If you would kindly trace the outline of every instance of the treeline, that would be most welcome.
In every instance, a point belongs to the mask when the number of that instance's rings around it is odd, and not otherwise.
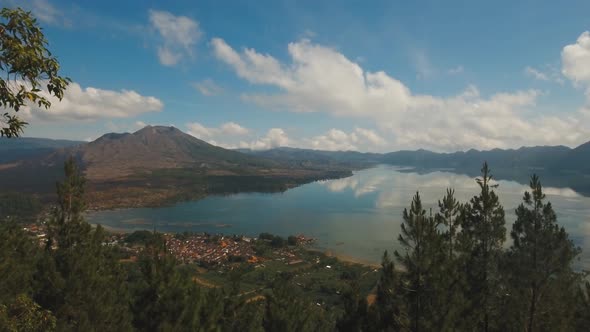
[[[0,221],[10,218],[21,223],[34,222],[42,209],[42,205],[40,201],[36,196],[28,194],[12,192],[0,193]]]
[[[522,202],[516,210],[516,219],[510,232],[512,245],[505,250],[506,233],[505,213],[494,190],[498,185],[493,183],[488,165],[484,163],[481,176],[476,180],[481,191],[467,202],[461,203],[454,196],[454,191],[449,189],[443,199],[439,201],[437,213],[424,209],[419,193],[413,197],[410,208],[404,210],[399,240],[402,250],[393,252],[398,269],[386,251],[383,258],[381,276],[377,289],[375,304],[369,307],[364,299],[351,292],[346,299],[344,320],[339,322],[340,330],[357,331],[588,331],[590,327],[589,284],[584,273],[573,271],[572,264],[580,251],[569,238],[564,228],[559,226],[551,203],[546,201],[539,178],[533,174],[530,181],[530,191],[525,192]]]
[[[478,181],[480,193],[464,204],[457,201],[451,189],[439,203],[439,211],[434,213],[425,211],[418,193],[406,211],[399,240],[404,250],[394,252],[393,259],[385,252],[374,299],[369,303],[365,295],[359,293],[358,276],[347,276],[350,287],[342,296],[341,310],[328,310],[315,304],[290,282],[291,275],[281,273],[272,279],[267,290],[260,295],[240,293],[240,270],[235,269],[226,287],[208,289],[195,282],[191,270],[182,267],[166,253],[162,238],[146,232],[135,239],[146,244],[138,263],[120,263],[115,248],[104,245],[105,232],[100,226],[93,228],[83,220],[84,204],[84,179],[71,159],[65,166],[66,179],[58,185],[58,201],[48,221],[48,241],[42,246],[26,236],[17,224],[3,223],[0,230],[0,331],[342,331],[586,331],[590,326],[590,307],[584,275],[572,270],[571,263],[579,252],[557,222],[551,204],[546,202],[539,179],[533,175],[531,188],[516,211],[517,219],[510,234],[513,240],[511,247],[504,250],[506,232],[504,211],[495,192],[487,165]],[[271,243],[276,238],[263,233]]]

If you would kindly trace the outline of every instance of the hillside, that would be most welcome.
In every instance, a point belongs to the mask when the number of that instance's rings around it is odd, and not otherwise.
[[[114,179],[129,176],[140,172],[151,171],[161,169],[196,168],[229,172],[232,168],[250,168],[271,167],[278,166],[276,162],[248,155],[214,146],[172,127],[154,126],[148,126],[132,134],[127,133],[121,134],[110,133],[102,136],[93,142],[68,150],[58,152],[57,154],[75,154],[81,160],[86,170],[87,177],[92,180]]]
[[[306,149],[302,149],[286,147],[280,147],[275,149],[265,150],[260,150],[240,149],[239,151],[261,157],[294,165],[316,166],[349,167],[354,169],[368,167],[382,162],[383,155],[376,153],[364,153],[353,151],[327,151]]]
[[[57,140],[42,138],[35,138],[25,137],[14,139],[16,138],[10,138],[0,137],[0,164],[26,159],[37,158],[48,154],[57,149],[71,147],[86,143],[81,141],[61,140]]]
[[[248,191],[277,192],[304,183],[321,179],[336,178],[351,175],[350,169],[339,167],[305,167],[221,148],[202,141],[173,127],[148,126],[134,133],[108,133],[92,142],[53,150],[48,154],[15,162],[0,164],[0,182],[4,190],[49,195],[54,191],[55,182],[61,179],[63,163],[68,157],[74,156],[89,181],[89,199],[92,208],[151,206],[183,200],[197,199],[212,194],[225,194]]]
[[[557,161],[567,159],[573,149],[563,146],[538,146],[536,147],[522,147],[518,149],[495,149],[487,151],[469,150],[465,152],[443,153],[437,153],[424,150],[412,151],[402,151],[389,153],[384,155],[382,161],[385,163],[408,166],[413,166],[423,168],[453,168],[457,169],[470,168],[479,168],[485,160],[494,168],[535,169],[554,169]]]
[[[574,149],[564,146],[546,146],[524,147],[516,149],[496,149],[485,151],[480,151],[475,149],[450,153],[438,153],[422,149],[416,150],[405,150],[381,154],[377,153],[364,153],[352,151],[327,151],[291,148],[279,148],[263,151],[239,150],[246,153],[279,161],[288,162],[292,164],[329,165],[347,165],[353,168],[370,166],[375,164],[382,163],[403,166],[409,166],[421,169],[445,168],[458,170],[471,169],[478,171],[485,160],[495,169],[530,170],[543,170],[555,172],[565,171],[586,174],[590,174],[590,141]]]

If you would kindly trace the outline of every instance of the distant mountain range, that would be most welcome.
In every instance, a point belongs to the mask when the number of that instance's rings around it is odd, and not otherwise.
[[[61,176],[63,163],[67,157],[74,156],[84,170],[96,202],[105,202],[101,207],[136,206],[155,205],[162,201],[200,197],[213,193],[227,193],[243,191],[277,191],[314,180],[349,176],[352,170],[370,167],[377,164],[388,164],[413,167],[413,171],[422,172],[444,169],[473,176],[478,175],[483,162],[487,161],[497,177],[526,183],[531,173],[537,173],[547,179],[549,185],[568,186],[585,193],[590,193],[590,141],[573,149],[563,146],[524,147],[517,149],[439,153],[423,150],[382,153],[363,153],[352,151],[324,151],[282,147],[264,151],[230,150],[215,146],[187,134],[173,127],[148,126],[134,133],[108,133],[89,143],[74,141],[28,138],[0,139],[0,185],[5,190],[40,192],[50,192]]]
[[[278,161],[288,162],[326,164],[346,164],[354,166],[360,166],[380,163],[414,167],[420,169],[446,168],[453,169],[472,169],[479,170],[483,162],[487,161],[490,166],[495,169],[548,170],[557,171],[578,172],[590,175],[590,141],[574,149],[564,146],[548,146],[522,147],[518,149],[495,149],[487,151],[470,150],[465,152],[439,153],[421,149],[412,151],[408,150],[386,153],[363,153],[352,151],[326,151],[291,148],[278,148],[262,151],[256,151],[244,149],[238,151]]]
[[[49,154],[57,149],[74,146],[86,143],[81,141],[58,140],[39,138],[34,138],[24,137],[16,139],[14,138],[6,138],[2,137],[0,140],[0,163],[6,163],[14,161],[39,157]]]
[[[487,161],[496,179],[513,180],[527,185],[531,175],[535,173],[540,176],[544,185],[558,187],[569,187],[584,195],[590,195],[590,141],[573,149],[565,146],[550,146],[522,147],[518,149],[495,149],[487,151],[470,150],[465,152],[443,153],[438,153],[422,149],[413,151],[400,151],[382,154],[376,153],[361,153],[353,151],[321,151],[304,149],[280,148],[264,151],[240,150],[243,152],[265,157],[278,161],[297,163],[305,165],[332,165],[336,164],[345,165],[353,169],[367,167],[378,164],[387,164],[412,167],[412,172],[426,173],[438,170],[445,170],[468,175],[474,177],[479,175],[482,164]]]
[[[8,161],[0,164],[0,183],[3,190],[42,193],[52,193],[56,182],[62,177],[64,161],[72,155],[83,170],[89,182],[89,191],[94,207],[103,208],[155,205],[178,200],[199,198],[211,194],[224,194],[243,191],[281,191],[300,184],[320,179],[337,178],[352,175],[350,169],[336,165],[329,167],[303,166],[230,150],[212,145],[172,127],[148,126],[134,133],[108,133],[90,143],[26,139],[21,151],[51,148],[43,154],[29,154],[24,158],[12,158]],[[9,148],[2,147],[2,153],[13,153],[13,147],[22,139],[14,139],[9,142]]]
[[[244,169],[278,167],[277,162],[215,146],[185,133],[173,127],[153,126],[148,126],[136,132],[119,134],[112,133],[106,134],[91,142],[57,151],[47,159],[55,158],[60,159],[64,155],[75,155],[85,167],[87,177],[92,180],[121,178],[141,172],[165,169],[195,168],[211,171],[222,171],[229,172],[237,168],[241,173]]]

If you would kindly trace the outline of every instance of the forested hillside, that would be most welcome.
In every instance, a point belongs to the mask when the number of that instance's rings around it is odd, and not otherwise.
[[[212,330],[231,331],[424,331],[440,330],[471,331],[542,330],[585,331],[590,325],[590,302],[585,274],[572,270],[572,263],[579,252],[557,220],[551,205],[545,198],[539,177],[531,176],[530,187],[516,211],[516,220],[511,230],[506,229],[505,213],[494,190],[496,185],[486,164],[477,180],[480,190],[467,202],[458,202],[450,188],[439,203],[439,211],[428,213],[423,209],[419,192],[413,197],[410,207],[404,211],[402,227],[398,240],[403,249],[391,255],[385,252],[373,297],[359,293],[358,276],[345,275],[348,286],[337,305],[330,307],[317,306],[293,280],[293,275],[279,272],[270,277],[266,290],[245,294],[239,293],[240,273],[231,278],[232,282],[221,288],[207,288],[194,282],[190,270],[170,256],[158,234],[145,238],[145,247],[136,263],[122,261],[117,248],[105,244],[105,231],[99,226],[94,228],[84,221],[85,199],[85,178],[71,159],[65,166],[65,179],[57,187],[58,198],[50,215],[45,221],[48,232],[46,241],[29,238],[13,220],[3,220],[0,229],[0,272],[4,279],[0,286],[0,325],[10,330],[45,331],[132,331]],[[504,247],[508,233],[512,239],[510,248]],[[235,263],[236,272],[243,263]]]

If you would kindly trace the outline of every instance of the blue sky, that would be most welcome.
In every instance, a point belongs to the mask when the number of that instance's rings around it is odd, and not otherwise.
[[[49,41],[49,47],[60,60],[64,74],[74,80],[62,102],[55,102],[50,112],[29,108],[22,113],[30,123],[26,136],[91,140],[106,132],[133,132],[145,124],[173,125],[211,143],[227,147],[266,148],[288,146],[335,150],[386,151],[421,148],[443,151],[518,147],[525,145],[576,145],[590,140],[590,32],[590,1],[492,1],[369,1],[115,1],[73,2],[53,0],[18,1],[37,16]],[[2,5],[13,6],[18,2],[9,0]]]

